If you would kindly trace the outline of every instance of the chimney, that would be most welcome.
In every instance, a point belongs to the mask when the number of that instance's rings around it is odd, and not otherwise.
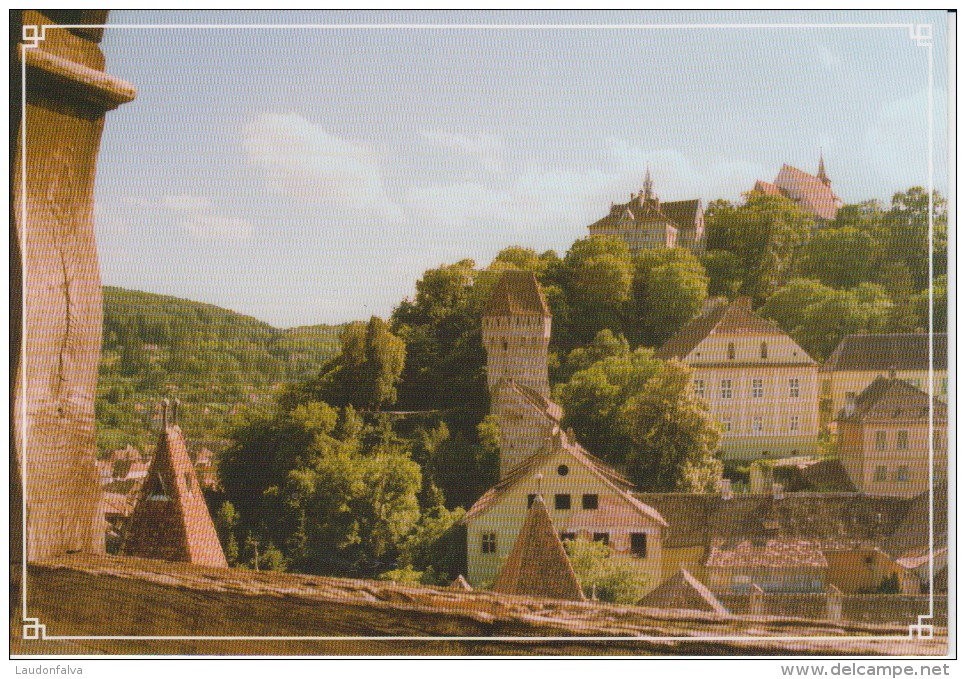
[[[727,479],[721,479],[719,482],[719,488],[721,496],[721,499],[726,501],[731,500],[733,496],[732,493],[731,480]]]
[[[856,408],[856,398],[854,394],[850,394],[846,396],[846,402],[843,411],[844,416],[848,417],[854,413]]]
[[[162,399],[160,404],[161,408],[162,422],[162,430],[166,430],[168,428],[168,424],[169,420],[168,415],[169,402],[168,399]]]
[[[784,499],[784,489],[783,484],[779,483],[774,483],[772,486],[772,494],[774,500],[779,501]]]
[[[172,416],[171,418],[173,426],[179,426],[179,418],[180,400],[176,398],[173,402],[172,407]]]

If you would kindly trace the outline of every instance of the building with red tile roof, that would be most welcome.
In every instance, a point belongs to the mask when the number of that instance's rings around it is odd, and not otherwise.
[[[826,224],[835,220],[838,211],[844,203],[832,190],[831,181],[825,172],[824,159],[821,154],[817,175],[811,175],[788,164],[784,164],[773,183],[757,181],[753,190],[767,195],[784,197],[790,199],[815,218],[819,224]]]
[[[492,590],[499,593],[564,600],[582,601],[586,598],[581,588],[579,581],[541,495],[537,494],[532,503],[524,523],[517,536],[511,551],[493,583]]]
[[[124,555],[221,567],[227,567],[227,563],[193,466],[189,457],[181,429],[177,424],[176,411],[171,425],[164,408],[162,419],[162,429],[149,472],[141,487],[137,503],[126,526],[122,551]]]

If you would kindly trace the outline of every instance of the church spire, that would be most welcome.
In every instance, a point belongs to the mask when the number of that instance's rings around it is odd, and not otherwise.
[[[644,180],[643,191],[643,195],[645,200],[651,200],[653,196],[652,192],[653,184],[650,173],[649,166],[647,166],[646,175]]]
[[[820,157],[817,175],[816,174],[817,178],[821,180],[826,186],[830,186],[831,183],[829,179],[826,174],[824,163],[823,152],[820,147]]]

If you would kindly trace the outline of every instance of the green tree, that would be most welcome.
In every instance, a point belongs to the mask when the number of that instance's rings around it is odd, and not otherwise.
[[[561,273],[563,288],[570,311],[569,337],[580,346],[589,343],[600,330],[607,328],[615,332],[622,332],[628,304],[631,298],[631,286],[633,278],[633,266],[628,246],[622,239],[615,237],[589,237],[575,242],[565,256],[562,264]]]
[[[700,310],[707,296],[708,288],[708,279],[703,267],[696,257],[688,251],[678,248],[666,250],[655,250],[642,252],[636,259],[632,289],[632,311],[626,325],[635,338],[647,346],[659,346],[672,336]]]
[[[912,187],[908,191],[894,194],[890,209],[883,218],[882,224],[883,238],[880,267],[889,262],[903,263],[909,272],[915,291],[928,287],[929,275],[929,251],[930,247],[929,228],[929,193],[921,187]],[[946,202],[938,192],[933,192],[933,224],[934,276],[946,274],[947,246],[947,217]],[[897,303],[901,301],[893,298]]]
[[[221,505],[215,517],[214,522],[225,556],[229,566],[233,566],[237,565],[239,557],[239,549],[237,539],[235,533],[238,523],[238,515],[234,507],[231,502],[225,501]]]
[[[713,456],[720,436],[717,425],[710,416],[705,402],[692,396],[689,369],[681,363],[655,360],[650,350],[639,349],[627,354],[608,357],[575,374],[569,381],[556,389],[555,396],[566,412],[563,425],[572,429],[578,440],[592,452],[624,468],[634,482],[650,490],[706,490],[714,487],[721,468]]]
[[[876,255],[876,241],[870,231],[864,231],[851,227],[846,227],[839,229],[829,229],[816,233],[804,247],[799,262],[799,270],[803,276],[815,279],[830,287],[840,289],[848,289],[873,279],[873,267]]]
[[[637,604],[645,595],[650,588],[651,578],[640,570],[628,563],[614,558],[611,548],[603,543],[584,540],[566,540],[564,545],[585,596],[605,602],[623,604]]]
[[[701,257],[701,261],[707,273],[708,279],[708,287],[707,292],[710,297],[725,297],[729,299],[736,299],[743,284],[744,268],[738,256],[728,250],[715,250],[704,253]]]
[[[752,297],[758,304],[762,303],[791,277],[796,250],[805,243],[814,227],[814,219],[791,200],[751,191],[743,205],[736,206],[726,201],[713,201],[706,212],[707,238],[707,252],[724,251],[732,253],[742,265],[740,293]]]

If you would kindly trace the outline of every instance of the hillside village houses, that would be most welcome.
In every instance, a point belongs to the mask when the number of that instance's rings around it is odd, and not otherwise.
[[[945,536],[929,546],[929,493],[787,492],[777,483],[764,493],[733,493],[727,481],[716,494],[640,492],[618,471],[569,439],[559,426],[563,412],[546,395],[549,391],[544,356],[551,318],[534,274],[509,270],[495,287],[482,323],[494,412],[498,417],[501,434],[501,479],[466,513],[468,581],[477,588],[499,583],[501,592],[548,596],[572,590],[570,572],[560,561],[562,539],[600,540],[612,548],[614,556],[649,576],[649,588],[663,587],[649,600],[690,601],[701,610],[720,611],[716,596],[747,609],[750,597],[765,597],[773,615],[813,605],[816,595],[832,609],[845,597],[876,591],[892,577],[899,592],[915,595],[928,585],[929,575],[922,565],[935,555],[937,572],[944,570]],[[695,360],[695,369],[730,370],[704,379],[732,380],[732,400],[737,400],[738,380],[751,382],[745,390],[768,388],[776,404],[763,406],[762,414],[718,408],[719,417],[731,411],[736,422],[771,415],[770,421],[784,422],[797,413],[802,433],[761,430],[774,447],[801,449],[814,442],[817,429],[816,364],[786,335],[751,312],[746,301],[713,306],[685,336],[670,340],[665,356],[699,359],[698,348],[711,365]],[[526,558],[552,564],[520,576]],[[745,456],[758,450],[738,440],[731,447]],[[936,505],[937,532],[945,525],[945,506]],[[875,599],[876,614],[887,615],[891,603]],[[558,537],[550,538],[545,526],[551,524]],[[562,574],[563,582],[554,582],[550,571]],[[742,399],[753,400],[759,397],[743,391]],[[789,391],[797,377],[798,394]]]
[[[698,252],[704,250],[704,215],[702,201],[697,199],[662,203],[654,192],[652,179],[648,168],[642,189],[636,194],[631,194],[629,203],[612,203],[609,214],[588,227],[591,236],[618,236],[626,242],[632,254],[645,250],[679,247]]]
[[[676,359],[692,367],[693,394],[706,400],[714,417],[723,430],[720,448],[723,458],[746,460],[812,453],[816,451],[818,432],[817,381],[818,364],[790,337],[775,324],[760,317],[751,310],[750,298],[742,297],[729,304],[724,300],[712,300],[703,313],[693,319],[656,351],[655,356],[665,360]]]

